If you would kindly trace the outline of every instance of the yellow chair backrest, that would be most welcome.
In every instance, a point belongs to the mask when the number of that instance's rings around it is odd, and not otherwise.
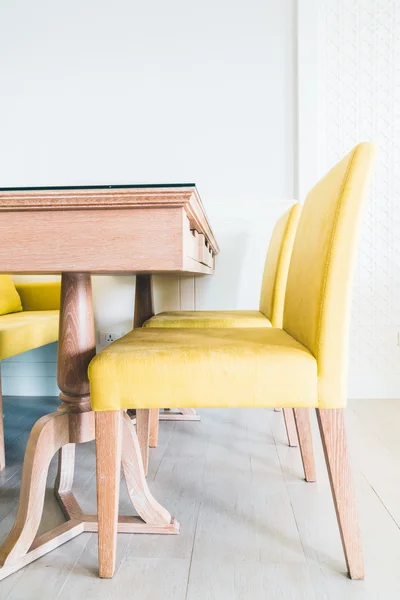
[[[323,177],[309,193],[303,207],[293,248],[287,284],[283,323],[283,329],[309,349],[317,359],[318,369],[320,408],[333,408],[346,405],[347,391],[348,344],[352,281],[363,205],[376,148],[370,143],[361,143]]]
[[[259,309],[271,322],[273,327],[282,327],[282,322],[286,287],[291,255],[296,232],[301,212],[301,204],[297,203],[284,213],[277,222],[272,233],[266,258],[262,283]]]

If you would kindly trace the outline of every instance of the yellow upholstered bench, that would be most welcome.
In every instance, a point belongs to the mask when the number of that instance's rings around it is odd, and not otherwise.
[[[0,361],[35,348],[40,347],[58,340],[58,328],[60,301],[60,282],[21,283],[14,285],[9,275],[0,275]],[[0,378],[0,470],[4,468],[5,464],[4,435],[2,404],[1,382]]]
[[[268,327],[224,329],[144,328],[136,329],[109,346],[92,360],[89,367],[92,406],[96,414],[96,438],[99,556],[100,577],[111,577],[114,571],[118,520],[118,497],[120,481],[122,422],[126,423],[123,439],[124,447],[129,443],[137,465],[135,481],[130,480],[131,498],[149,526],[169,526],[171,517],[151,496],[144,478],[136,436],[124,409],[147,409],[165,406],[194,407],[276,407],[315,408],[348,570],[351,578],[360,579],[364,576],[362,552],[358,528],[353,484],[348,458],[343,409],[347,402],[348,343],[352,283],[361,215],[374,153],[373,144],[362,143],[336,165],[309,193],[303,207],[294,243],[288,276],[282,329]]]

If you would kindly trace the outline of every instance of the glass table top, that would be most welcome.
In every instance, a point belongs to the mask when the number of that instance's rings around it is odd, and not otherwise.
[[[195,183],[171,183],[163,184],[157,183],[159,184],[133,184],[111,185],[95,185],[73,186],[47,186],[25,187],[0,187],[0,191],[28,191],[51,190],[74,190],[97,189],[122,189],[135,188],[139,189],[154,188],[177,188],[196,187]]]

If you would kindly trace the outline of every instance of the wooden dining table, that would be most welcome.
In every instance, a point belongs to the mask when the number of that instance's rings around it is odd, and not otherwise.
[[[57,379],[60,390],[60,405],[57,411],[44,416],[35,423],[29,437],[24,459],[18,512],[13,527],[0,549],[0,580],[82,533],[97,531],[97,515],[88,515],[83,512],[72,491],[75,461],[75,445],[95,440],[94,414],[91,409],[87,368],[96,351],[96,340],[93,314],[91,280],[91,274],[117,274],[136,275],[134,326],[138,327],[154,313],[151,274],[212,274],[219,249],[194,183],[168,185],[137,185],[27,188],[0,188],[0,272],[18,274],[61,274],[61,295]],[[137,434],[129,416],[125,412],[122,445],[122,466],[130,498],[138,516],[120,518],[118,532],[134,533],[177,534],[180,527],[171,515],[152,496],[147,485]],[[37,538],[37,534],[43,511],[47,477],[50,461],[58,451],[58,471],[55,484],[55,495],[67,520],[62,524]],[[151,421],[158,423],[158,411],[150,414],[148,419],[141,420],[141,435],[144,440],[149,433]]]

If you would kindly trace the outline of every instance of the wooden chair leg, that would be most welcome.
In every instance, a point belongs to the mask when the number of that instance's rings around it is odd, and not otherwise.
[[[112,578],[115,569],[119,495],[120,483],[121,451],[122,436],[121,425],[121,411],[96,412],[95,418],[96,428],[96,466],[97,488],[98,522],[98,542],[99,576],[103,578]]]
[[[159,409],[150,409],[150,425],[149,444],[151,448],[155,448],[158,444],[159,426]]]
[[[304,471],[306,482],[312,482],[316,481],[316,472],[312,438],[310,418],[310,409],[293,409],[294,418],[296,426],[297,434]]]
[[[147,476],[148,472],[149,450],[150,426],[150,409],[136,409],[136,428],[143,464],[145,475]]]
[[[288,441],[290,447],[296,447],[298,444],[298,438],[296,428],[296,426],[293,409],[289,408],[284,408],[283,411],[284,418],[286,430]]]
[[[328,473],[341,537],[348,572],[351,579],[364,579],[364,571],[363,556],[358,523],[354,488],[349,460],[345,430],[343,409],[316,409],[317,416]]]
[[[5,461],[5,450],[4,431],[3,410],[2,401],[2,397],[1,376],[1,372],[0,374],[0,471],[4,469],[6,464]]]

